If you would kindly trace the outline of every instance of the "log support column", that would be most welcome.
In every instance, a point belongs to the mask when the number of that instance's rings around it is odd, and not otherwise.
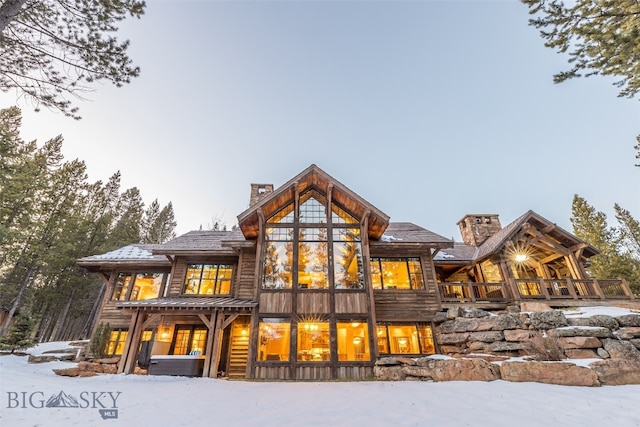
[[[138,348],[140,343],[140,339],[143,329],[144,322],[146,318],[146,312],[139,310],[137,310],[132,316],[122,356],[118,365],[117,373],[121,373],[130,374],[134,372],[138,353]]]

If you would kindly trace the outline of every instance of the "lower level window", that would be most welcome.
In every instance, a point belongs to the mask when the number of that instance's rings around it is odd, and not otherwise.
[[[288,361],[290,350],[290,320],[279,318],[264,318],[260,321],[259,330],[258,361]]]
[[[360,321],[352,321],[350,322],[338,322],[337,327],[338,357],[339,361],[370,361],[368,330],[366,322]]]
[[[330,360],[329,329],[329,322],[302,322],[298,324],[297,344],[298,342],[297,360],[301,361],[318,362]]]
[[[379,354],[434,354],[435,350],[431,326],[423,324],[385,324],[377,326],[378,350]]]
[[[129,331],[125,329],[115,329],[110,332],[109,340],[106,345],[105,355],[110,356],[122,355],[127,337]]]

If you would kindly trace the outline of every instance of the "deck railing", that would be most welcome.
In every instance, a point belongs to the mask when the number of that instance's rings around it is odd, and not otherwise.
[[[631,299],[635,298],[628,285],[624,279],[608,279],[604,280],[588,279],[515,279],[509,293],[509,284],[504,282],[492,283],[460,282],[453,283],[449,282],[437,283],[442,303],[483,302],[508,302],[512,300],[558,300],[562,299],[573,300],[604,299]]]
[[[502,282],[494,283],[478,283],[474,282],[456,283],[438,283],[442,303],[443,302],[475,302],[479,301],[496,302],[508,302],[509,296],[506,283]]]

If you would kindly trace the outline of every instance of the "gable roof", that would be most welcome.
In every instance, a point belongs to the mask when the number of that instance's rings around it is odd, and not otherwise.
[[[385,214],[315,165],[313,164],[299,174],[237,216],[239,226],[245,238],[250,239],[256,238],[259,232],[260,216],[268,218],[285,206],[295,200],[296,194],[301,194],[307,190],[313,188],[317,189],[325,194],[330,194],[333,200],[347,210],[358,217],[363,219],[368,213],[368,236],[374,239],[379,239],[387,228],[389,221],[389,216]]]
[[[454,248],[436,254],[434,261],[441,264],[452,263],[469,262],[482,260],[502,250],[507,242],[512,239],[526,226],[530,225],[538,229],[547,228],[546,234],[558,241],[568,248],[577,245],[583,245],[583,255],[588,258],[599,253],[597,249],[533,211],[529,210],[519,217],[504,227],[477,247],[461,243],[455,243]]]

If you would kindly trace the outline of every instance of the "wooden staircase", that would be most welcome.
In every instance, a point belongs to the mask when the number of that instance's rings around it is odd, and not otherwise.
[[[227,378],[246,378],[246,371],[248,354],[249,338],[249,323],[237,320],[233,323],[231,335],[231,342]]]

